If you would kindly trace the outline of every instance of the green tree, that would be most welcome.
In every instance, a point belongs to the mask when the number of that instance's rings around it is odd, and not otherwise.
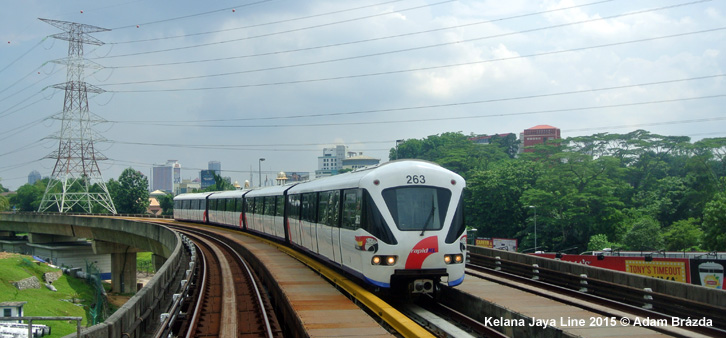
[[[10,197],[10,204],[16,207],[18,211],[37,211],[44,194],[47,179],[39,181],[32,185],[30,184],[25,184],[18,189],[15,194]]]
[[[149,189],[148,179],[141,173],[131,168],[127,168],[120,175],[118,181],[110,180],[107,185],[115,206],[118,213],[141,214],[146,213],[150,203],[148,187]]]
[[[527,217],[527,208],[520,203],[520,199],[525,191],[532,188],[541,172],[541,166],[535,162],[512,160],[500,162],[493,169],[474,171],[468,180],[465,192],[465,211],[467,224],[472,227],[477,228],[477,235],[485,237],[495,237],[514,238],[524,231],[525,221]]]
[[[223,191],[234,190],[236,189],[229,179],[216,174],[216,173],[212,172],[215,182],[215,184],[210,186],[203,190],[206,192]]]
[[[716,250],[721,251],[726,250],[726,193],[719,193],[711,201],[707,203],[704,209],[702,229],[704,233],[703,241],[704,245],[707,250]]]
[[[173,215],[174,210],[174,206],[173,195],[171,194],[165,194],[167,195],[160,196],[156,199],[159,201],[159,204],[162,209],[162,215]]]
[[[609,241],[607,235],[603,234],[598,234],[591,236],[589,241],[587,245],[587,251],[598,251],[602,250],[606,248],[614,248],[620,246],[617,244]]]
[[[530,205],[537,206],[538,222],[538,245],[546,246],[553,250],[572,247],[585,248],[591,236],[597,234],[605,234],[610,238],[616,238],[625,231],[622,227],[623,215],[621,209],[625,206],[620,197],[630,188],[622,180],[622,170],[617,159],[610,157],[602,157],[594,160],[588,155],[570,152],[554,153],[542,158],[546,154],[539,152],[535,158],[544,165],[545,169],[534,186],[523,193],[520,204],[524,206]]]
[[[10,206],[10,203],[8,199],[4,196],[0,196],[0,212],[6,211],[9,210]]]
[[[664,248],[664,242],[660,225],[651,217],[645,216],[636,221],[631,229],[626,234],[623,240],[623,244],[630,250],[648,251],[649,250],[660,250]]]
[[[670,226],[664,235],[665,249],[671,251],[692,251],[700,250],[700,245],[703,235],[703,231],[699,228],[697,219],[689,218],[690,219],[676,221]]]

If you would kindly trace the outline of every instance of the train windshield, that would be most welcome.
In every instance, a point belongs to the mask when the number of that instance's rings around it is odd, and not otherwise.
[[[414,186],[412,187],[402,187],[385,189],[382,194],[388,208],[399,230],[406,231],[434,231],[442,229],[451,197],[451,193],[448,189],[422,186]]]

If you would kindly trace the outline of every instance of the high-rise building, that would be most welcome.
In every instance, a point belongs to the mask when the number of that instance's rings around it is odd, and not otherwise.
[[[216,174],[221,176],[221,162],[217,161],[209,161],[208,164],[208,170],[214,171]]]
[[[363,153],[349,152],[347,157],[342,161],[343,169],[357,169],[372,166],[378,165],[381,160],[372,157],[363,155]]]
[[[323,156],[318,156],[318,169],[315,173],[316,177],[323,177],[327,176],[336,175],[343,165],[343,160],[345,157],[347,147],[344,145],[338,145],[334,148],[323,148]]]
[[[380,160],[368,156],[364,156],[362,152],[348,152],[346,145],[338,145],[334,148],[323,148],[323,156],[318,156],[318,170],[315,171],[315,176],[316,178],[335,175],[342,169],[356,169],[379,164]]]
[[[28,184],[32,185],[33,184],[38,181],[41,180],[41,176],[39,172],[37,170],[33,170],[28,176]]]
[[[162,165],[154,165],[152,177],[152,191],[159,190],[169,193],[175,193],[178,186],[181,182],[181,165],[175,160],[168,160],[166,164]]]
[[[558,144],[550,142],[553,140],[557,140],[561,138],[560,133],[560,129],[552,126],[546,125],[538,125],[531,128],[524,130],[521,136],[521,139],[523,143],[524,152],[532,152],[535,150],[529,147],[539,144]]]

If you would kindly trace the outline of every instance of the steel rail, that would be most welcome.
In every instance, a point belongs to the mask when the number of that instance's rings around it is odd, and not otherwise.
[[[225,250],[236,262],[241,269],[248,277],[249,285],[254,292],[254,297],[260,315],[264,324],[265,337],[271,338],[275,337],[275,332],[271,324],[272,320],[268,313],[262,293],[257,281],[256,277],[243,257],[230,245],[223,240],[214,236],[201,231],[184,228],[179,228],[176,230],[186,233],[192,237],[203,238],[219,246],[223,246]],[[200,296],[195,307],[195,317],[197,312],[201,307],[201,302],[204,298]],[[191,330],[186,334],[193,334],[196,330]],[[206,285],[206,275],[204,284]],[[204,290],[204,288],[199,289]]]

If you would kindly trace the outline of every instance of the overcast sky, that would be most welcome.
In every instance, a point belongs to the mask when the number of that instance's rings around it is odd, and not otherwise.
[[[257,182],[258,158],[265,158],[261,168],[272,178],[279,171],[314,171],[323,148],[340,144],[385,161],[397,139],[419,139],[446,132],[473,134],[517,133],[541,123],[561,128],[563,137],[604,133],[626,133],[640,128],[662,135],[690,136],[693,140],[726,136],[726,1],[626,0],[501,1],[373,0],[142,1],[138,0],[76,1],[5,1],[0,21],[0,184],[16,190],[33,170],[50,177],[55,160],[43,159],[58,147],[59,120],[51,119],[62,111],[64,93],[50,86],[66,81],[66,67],[50,62],[67,57],[69,42],[48,37],[61,31],[37,18],[76,22],[112,30],[90,34],[106,44],[84,46],[84,56],[102,69],[85,69],[86,82],[106,90],[103,94],[89,94],[90,111],[109,122],[93,127],[105,140],[96,140],[96,148],[110,160],[99,163],[105,180],[118,177],[122,170],[130,166],[148,175],[152,166],[173,158],[182,164],[182,178],[195,178],[211,159],[222,162],[223,175],[241,183],[253,173]]]

